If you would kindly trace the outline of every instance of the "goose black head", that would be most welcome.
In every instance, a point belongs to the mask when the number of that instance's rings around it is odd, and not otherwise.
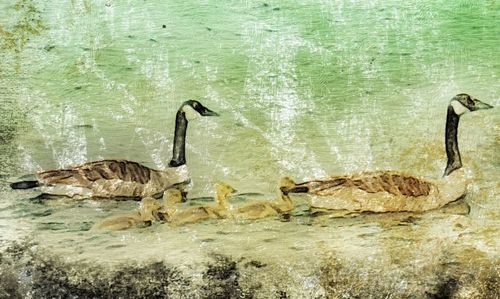
[[[219,114],[209,109],[203,105],[198,101],[194,100],[186,100],[182,105],[180,109],[180,111],[184,112],[185,115],[188,120],[191,120],[196,118],[200,116],[219,116]]]
[[[452,106],[455,113],[460,116],[468,111],[472,112],[477,110],[486,109],[490,109],[494,107],[477,99],[473,99],[470,95],[466,94],[458,94],[451,100],[450,105]]]

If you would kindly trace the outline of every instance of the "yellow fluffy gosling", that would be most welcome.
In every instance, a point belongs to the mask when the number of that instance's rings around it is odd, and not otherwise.
[[[147,197],[142,199],[139,209],[133,212],[123,214],[109,217],[105,219],[94,227],[98,229],[117,230],[122,230],[137,226],[139,227],[144,226],[150,226],[153,221],[158,219],[157,214],[161,207],[160,203],[155,199],[151,197]]]
[[[294,206],[289,196],[284,194],[282,191],[276,200],[272,201],[258,201],[246,204],[233,210],[232,213],[234,218],[239,219],[259,219],[272,216],[278,216],[286,214],[293,210]],[[280,186],[288,186],[294,183],[288,178],[282,178]]]
[[[177,209],[176,204],[182,201],[181,193],[175,189],[170,189],[165,192],[164,203],[164,207],[161,211],[166,221],[176,225],[180,225],[189,223],[193,223],[209,219],[221,219],[230,217],[229,209],[226,200],[228,196],[236,191],[235,189],[228,185],[223,183],[217,183],[216,186],[216,197],[215,195],[216,204],[193,206],[195,207],[189,207],[181,210]]]

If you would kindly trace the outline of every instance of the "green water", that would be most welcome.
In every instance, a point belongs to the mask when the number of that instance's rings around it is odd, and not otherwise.
[[[192,269],[206,259],[206,252],[221,252],[237,258],[258,255],[266,262],[279,261],[291,269],[285,281],[307,281],[310,289],[288,291],[298,297],[334,294],[312,273],[327,252],[333,251],[349,263],[359,261],[385,266],[392,275],[400,267],[408,284],[399,286],[402,293],[427,282],[416,282],[405,276],[433,265],[436,257],[469,249],[496,262],[500,251],[499,176],[499,116],[497,108],[464,116],[460,124],[459,143],[465,167],[473,181],[466,199],[472,210],[468,216],[438,213],[419,215],[417,224],[398,227],[400,216],[372,216],[343,220],[316,220],[305,215],[305,202],[299,201],[299,210],[290,223],[271,219],[253,223],[211,222],[176,228],[167,225],[116,233],[102,233],[87,230],[96,222],[109,215],[135,208],[137,203],[67,202],[33,203],[26,200],[37,192],[13,192],[6,183],[23,174],[106,158],[126,158],[155,168],[164,169],[170,159],[175,112],[185,99],[197,99],[222,115],[218,118],[198,119],[189,124],[187,140],[187,162],[193,182],[191,197],[213,196],[213,183],[223,180],[242,192],[257,192],[272,199],[279,178],[286,175],[298,180],[365,170],[395,169],[430,178],[440,178],[445,165],[444,140],[445,108],[455,94],[464,92],[498,107],[500,86],[500,6],[497,1],[333,1],[100,1],[74,0],[57,3],[21,0],[0,2],[0,174],[5,182],[0,184],[0,242],[2,246],[29,235],[51,250],[73,260],[95,260],[106,263],[157,258]],[[271,274],[263,280],[274,282]]]

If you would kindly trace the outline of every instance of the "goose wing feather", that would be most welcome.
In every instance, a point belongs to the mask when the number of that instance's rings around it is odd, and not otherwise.
[[[124,160],[101,160],[86,163],[84,164],[68,168],[51,170],[38,173],[38,177],[40,181],[46,184],[63,184],[90,188],[95,181],[102,180],[118,180],[143,184],[147,183],[151,178],[151,173],[158,171],[135,162]]]
[[[319,195],[330,195],[334,194],[340,189],[349,188],[361,190],[367,193],[386,193],[398,196],[416,197],[429,195],[432,189],[433,183],[418,177],[394,171],[378,171],[376,172],[366,172],[348,176],[335,176],[319,180],[316,180],[301,184],[297,184],[297,186],[304,186],[308,188],[307,193]]]

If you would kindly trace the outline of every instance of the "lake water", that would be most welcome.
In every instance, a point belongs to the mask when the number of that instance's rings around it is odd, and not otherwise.
[[[17,0],[0,2],[0,246],[3,252],[0,274],[18,279],[0,281],[0,294],[17,294],[34,297],[131,297],[145,295],[153,272],[127,276],[158,263],[173,271],[158,283],[172,298],[496,298],[500,288],[500,155],[500,115],[496,108],[465,115],[460,122],[459,142],[465,169],[472,180],[465,202],[472,208],[467,215],[450,211],[435,211],[423,214],[383,214],[344,218],[310,217],[305,197],[294,198],[298,207],[288,223],[272,218],[255,221],[210,221],[178,227],[163,224],[117,232],[92,231],[91,226],[108,216],[137,208],[137,202],[52,200],[41,203],[30,201],[37,191],[12,191],[7,184],[26,174],[106,158],[124,158],[163,170],[171,157],[175,113],[183,101],[195,98],[221,115],[217,118],[201,118],[190,123],[187,135],[187,163],[193,183],[189,196],[204,202],[214,195],[214,182],[225,181],[243,193],[232,202],[275,197],[279,178],[288,175],[298,181],[325,176],[368,170],[394,169],[429,178],[440,178],[445,167],[444,132],[446,108],[452,96],[464,92],[494,106],[500,105],[500,22],[500,4],[496,1],[355,1],[341,0],[305,1],[112,1],[70,0],[55,4],[44,1]],[[105,291],[99,283],[118,273],[135,284],[125,295]],[[108,276],[98,279],[97,268]],[[66,274],[66,285],[57,280]],[[87,288],[81,280],[88,274]],[[39,273],[53,273],[50,279]],[[87,293],[100,288],[102,293]]]

